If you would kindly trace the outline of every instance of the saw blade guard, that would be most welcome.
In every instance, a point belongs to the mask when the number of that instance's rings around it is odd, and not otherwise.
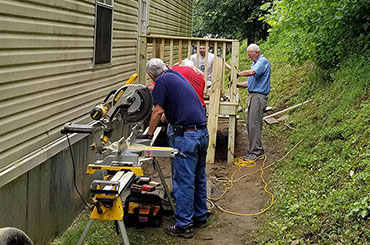
[[[117,90],[113,97],[111,110],[107,114],[111,120],[119,113],[124,121],[128,123],[133,123],[145,120],[150,114],[152,110],[153,105],[153,101],[152,96],[150,90],[146,86],[139,84],[130,84],[124,86]]]

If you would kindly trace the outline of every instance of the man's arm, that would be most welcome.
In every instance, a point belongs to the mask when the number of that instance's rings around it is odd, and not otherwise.
[[[241,76],[246,77],[253,76],[257,73],[253,70],[251,69],[249,70],[247,70],[238,72],[238,75]]]
[[[155,105],[153,110],[152,113],[149,126],[149,131],[148,129],[147,135],[152,136],[153,136],[155,130],[159,124],[161,120],[162,114],[164,113],[164,109],[159,105]]]
[[[253,70],[251,69],[249,70],[241,71],[237,73],[237,77],[242,77],[240,76],[247,77],[252,76],[256,74],[257,73]],[[248,81],[241,83],[237,83],[236,86],[238,88],[247,88],[248,86]]]
[[[231,70],[231,66],[227,63],[225,61],[225,67],[226,69]]]

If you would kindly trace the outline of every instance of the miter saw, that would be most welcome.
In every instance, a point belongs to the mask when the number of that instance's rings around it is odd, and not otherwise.
[[[121,197],[123,190],[130,188],[134,180],[138,177],[143,175],[142,165],[149,162],[153,164],[159,175],[169,204],[174,214],[175,209],[171,196],[156,157],[175,157],[176,155],[185,156],[176,149],[168,147],[151,147],[151,140],[140,139],[136,139],[141,123],[150,115],[153,103],[151,94],[148,88],[143,85],[137,84],[132,84],[138,75],[134,74],[124,86],[116,90],[111,91],[102,102],[97,105],[91,110],[90,115],[93,120],[91,124],[82,124],[66,123],[62,132],[68,136],[68,133],[81,133],[92,134],[94,143],[92,145],[92,149],[98,153],[94,164],[88,164],[86,174],[92,174],[98,171],[106,170],[111,174],[110,178],[103,180],[95,180],[91,186],[91,192],[95,194],[94,201],[94,208],[90,216],[90,219],[78,243],[82,244],[94,219],[109,220],[113,220],[117,222],[125,245],[129,243],[123,221],[123,214],[124,216]],[[128,123],[132,124],[131,133],[128,137],[122,137],[116,141],[110,142],[117,125],[126,124]]]

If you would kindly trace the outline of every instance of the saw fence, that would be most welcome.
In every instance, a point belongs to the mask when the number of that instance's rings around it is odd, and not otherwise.
[[[212,84],[211,89],[205,89],[205,95],[208,115],[208,120],[207,124],[210,136],[210,140],[207,157],[207,163],[214,163],[215,159],[216,140],[219,114],[227,116],[229,121],[228,148],[227,160],[229,163],[233,162],[234,157],[236,122],[236,118],[238,107],[236,83],[237,83],[237,74],[239,63],[239,42],[236,40],[196,38],[148,35],[143,35],[139,37],[140,48],[139,55],[139,83],[146,84],[148,78],[146,74],[146,63],[151,58],[160,58],[171,67],[175,64],[180,63],[184,59],[189,58],[193,53],[197,53],[196,63],[199,63],[199,46],[205,46],[206,50],[204,76],[207,81],[208,52],[214,53],[215,57],[212,70]],[[231,66],[230,77],[225,75],[225,59],[226,55],[231,55],[230,66]],[[222,101],[221,98],[228,98]]]

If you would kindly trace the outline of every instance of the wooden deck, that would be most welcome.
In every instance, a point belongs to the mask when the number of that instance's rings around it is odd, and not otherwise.
[[[208,120],[207,124],[210,136],[210,140],[207,157],[207,163],[214,163],[215,159],[215,155],[218,115],[221,114],[229,116],[229,127],[228,152],[227,161],[231,163],[234,158],[236,119],[238,105],[236,84],[237,82],[237,74],[239,63],[239,41],[235,40],[219,39],[209,39],[171,36],[149,35],[141,35],[139,38],[139,52],[138,59],[139,83],[145,84],[149,81],[146,72],[146,64],[149,59],[154,57],[162,59],[170,67],[177,63],[181,63],[182,60],[188,58],[192,55],[192,50],[196,50],[197,55],[196,62],[196,66],[198,66],[199,58],[199,46],[205,46],[206,50],[204,76],[207,81],[208,52],[214,53],[215,57],[213,62],[212,83],[211,89],[205,89],[205,96],[210,99],[205,103],[207,104]],[[225,79],[225,56],[231,54],[230,67],[231,65],[230,77],[230,81]],[[227,96],[229,101],[221,101],[222,96]]]

